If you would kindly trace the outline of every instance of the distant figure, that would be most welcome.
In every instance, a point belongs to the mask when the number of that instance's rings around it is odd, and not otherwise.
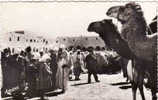
[[[26,74],[27,78],[28,86],[27,94],[25,94],[29,97],[33,97],[35,95],[36,87],[36,73],[37,69],[35,65],[34,67],[33,60],[33,55],[31,51],[32,51],[31,47],[30,46],[25,49],[26,55],[25,60],[26,58]]]
[[[5,91],[7,92],[4,92],[8,95],[10,95],[14,97],[14,98],[17,97],[21,96],[22,95],[21,93],[23,89],[22,87],[23,87],[21,83],[22,83],[21,78],[22,80],[21,74],[23,71],[23,66],[21,66],[20,58],[17,56],[19,56],[19,52],[18,52],[13,55],[9,55],[11,54],[9,50],[10,49],[5,49],[4,52],[5,54],[3,56],[3,60],[2,58],[3,62],[2,68],[3,78],[3,88],[1,89],[6,89]],[[13,91],[9,91],[7,90],[12,90],[14,87],[14,90]],[[5,96],[4,94],[3,96]],[[5,60],[7,61],[4,61]],[[2,92],[3,94],[3,91]]]
[[[55,50],[51,50],[49,51],[50,53],[50,59],[51,57],[50,64],[50,68],[52,72],[51,81],[52,79],[52,87],[53,91],[56,87],[55,86],[56,80],[57,66],[57,51]]]
[[[71,64],[69,74],[69,80],[72,80],[73,72],[73,67],[74,69],[73,64],[73,51],[69,51],[69,53]]]
[[[51,83],[52,81],[51,80],[52,72],[50,67],[49,64],[50,59],[51,59],[49,55],[48,54],[44,54],[44,52],[42,51],[40,51],[39,65],[38,68],[38,79],[39,77],[38,86],[38,90],[40,94],[38,95],[40,95],[40,99],[44,100],[45,98],[45,91],[46,93],[49,89],[50,90],[52,84]]]
[[[67,88],[67,83],[69,79],[69,74],[70,70],[71,62],[68,52],[63,48],[59,48],[59,49],[57,57],[57,64],[58,66],[56,76],[56,88],[61,89],[62,89],[62,93],[64,93]]]
[[[80,49],[79,51],[78,49],[75,56],[74,54],[74,60],[73,58],[74,63],[73,61],[74,67],[73,71],[74,71],[75,80],[80,80],[80,78],[79,78],[82,71],[81,67],[83,63],[82,60],[83,62],[82,58]]]
[[[93,48],[89,48],[89,51],[88,49],[89,53],[86,57],[85,62],[86,60],[86,66],[88,70],[88,83],[91,83],[91,77],[92,73],[96,82],[101,82],[98,80],[97,71],[97,60],[95,55],[93,51]]]
[[[1,52],[1,61],[2,75],[2,83],[1,94],[3,98],[5,95],[5,93],[6,89],[10,88],[8,87],[8,83],[7,78],[9,77],[8,72],[9,68],[8,63],[8,57],[10,56],[8,52],[8,49],[7,48],[5,49]]]

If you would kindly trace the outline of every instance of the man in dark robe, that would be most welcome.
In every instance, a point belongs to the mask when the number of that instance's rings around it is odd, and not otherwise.
[[[57,55],[55,51],[54,50],[50,50],[50,55],[51,59],[50,62],[50,66],[52,73],[51,79],[52,81],[52,89],[53,89],[57,88],[55,87],[56,79],[57,65]]]
[[[27,96],[31,97],[35,96],[36,92],[35,93],[36,89],[36,75],[37,71],[36,73],[37,69],[35,65],[34,67],[33,60],[33,54],[31,52],[31,47],[27,47],[25,50],[26,54],[26,58],[25,56],[26,62],[26,74],[27,78],[28,86]]]
[[[88,70],[88,83],[91,83],[91,75],[93,75],[96,82],[101,82],[98,80],[97,71],[97,67],[98,63],[97,65],[97,60],[95,55],[93,51],[93,48],[90,48],[88,49],[89,53],[86,57],[85,62],[86,60],[86,66]]]

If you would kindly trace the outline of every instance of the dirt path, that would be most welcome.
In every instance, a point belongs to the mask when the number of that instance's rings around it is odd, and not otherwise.
[[[100,83],[95,83],[93,77],[92,78],[92,84],[87,84],[87,76],[88,75],[84,74],[82,75],[81,76],[81,80],[79,81],[70,81],[69,84],[68,91],[67,89],[66,93],[55,96],[47,97],[50,100],[132,100],[132,93],[130,84],[124,84],[125,80],[122,76],[121,74],[109,75],[99,75]],[[151,100],[151,96],[150,91],[149,91],[145,89],[145,94],[146,100]],[[137,95],[137,100],[141,100],[140,94],[138,90]],[[34,98],[33,100],[35,100]]]

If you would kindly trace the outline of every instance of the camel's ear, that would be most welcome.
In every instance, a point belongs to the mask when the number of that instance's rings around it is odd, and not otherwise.
[[[105,19],[101,22],[105,24],[106,23],[112,23],[112,19]]]

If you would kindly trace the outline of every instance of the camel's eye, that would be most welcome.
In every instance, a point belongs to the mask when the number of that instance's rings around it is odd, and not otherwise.
[[[124,7],[120,7],[119,11],[120,10],[122,12],[126,9]]]
[[[112,20],[110,19],[106,20],[103,21],[104,24],[108,23],[112,23]]]

